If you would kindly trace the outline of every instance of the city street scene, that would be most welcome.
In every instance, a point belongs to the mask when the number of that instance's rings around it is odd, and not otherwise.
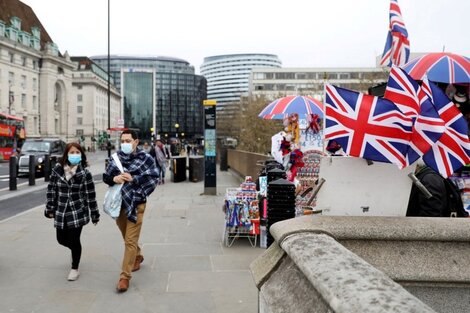
[[[208,0],[171,2],[82,1],[68,5],[58,0],[0,0],[0,250],[0,313],[94,313],[111,312],[174,313],[364,313],[470,313],[470,42],[464,39],[466,13],[470,11],[470,1],[452,0],[444,3],[421,0],[386,0],[283,2],[278,0],[245,2],[222,6]]]

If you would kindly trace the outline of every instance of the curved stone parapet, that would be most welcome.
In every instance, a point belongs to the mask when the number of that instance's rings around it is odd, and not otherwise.
[[[265,253],[252,263],[251,268],[255,282],[260,292],[260,312],[400,312],[470,312],[470,219],[391,217],[306,216],[280,222],[273,225],[270,230],[276,241]]]

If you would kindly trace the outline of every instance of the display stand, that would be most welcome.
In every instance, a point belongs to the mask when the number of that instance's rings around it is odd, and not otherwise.
[[[296,208],[302,208],[308,205],[314,207],[315,205],[315,199],[308,204],[311,199],[312,194],[319,179],[320,165],[321,158],[326,155],[322,151],[316,150],[310,150],[304,152],[303,160],[304,166],[299,169],[296,177],[299,181],[301,185],[301,189],[296,198]],[[304,214],[296,214],[297,216]]]
[[[259,234],[259,214],[256,187],[255,183],[249,181],[245,181],[240,188],[227,188],[225,198],[224,210],[225,216],[225,220],[223,236],[223,242],[226,247],[231,247],[237,238],[248,238],[249,241],[252,247],[256,247],[257,243],[257,237]]]

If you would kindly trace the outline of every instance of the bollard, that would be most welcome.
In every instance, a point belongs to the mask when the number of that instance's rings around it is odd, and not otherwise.
[[[12,156],[10,157],[9,166],[9,190],[14,191],[12,190],[17,190],[17,167],[18,165],[16,156]]]
[[[30,155],[29,158],[29,186],[31,186],[35,185],[35,157],[34,155]]]
[[[47,182],[50,180],[51,170],[51,159],[50,155],[45,155],[44,164],[44,181]]]
[[[55,156],[51,156],[50,159],[50,163],[51,173],[53,168],[54,170],[54,168],[58,161],[57,162],[57,157]]]
[[[220,171],[228,171],[228,152],[227,147],[222,147],[220,150]]]

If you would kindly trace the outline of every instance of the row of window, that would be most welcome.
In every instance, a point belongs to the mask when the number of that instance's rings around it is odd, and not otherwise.
[[[296,91],[303,90],[308,91],[323,90],[323,85],[305,84],[254,84],[254,90],[259,91]],[[364,90],[364,83],[338,83],[337,86],[353,90]]]
[[[23,66],[24,67],[29,67],[35,70],[39,69],[38,68],[38,60],[34,59],[31,60],[31,63],[29,63],[29,59],[26,56],[22,55],[18,55],[18,56],[14,53],[10,51],[8,51],[8,59],[10,63],[15,64],[19,64]],[[0,56],[2,56],[2,52],[0,49]]]
[[[14,87],[16,82],[16,76],[14,72],[10,72],[9,71],[8,76],[9,87]],[[26,75],[21,75],[20,84],[20,86],[24,89],[28,88],[27,87],[27,85],[28,79]],[[38,85],[37,80],[38,79],[33,77],[32,79],[32,83],[33,91],[37,91]],[[2,73],[0,68],[0,84],[2,80]]]
[[[352,72],[348,73],[340,72],[325,72],[303,73],[286,72],[278,73],[271,73],[267,72],[263,73],[256,72],[252,74],[254,80],[275,79],[280,79],[303,80],[307,79],[318,80],[327,79],[331,80],[336,79],[344,80],[351,79],[358,79],[375,78],[378,76],[383,75],[382,72]]]

